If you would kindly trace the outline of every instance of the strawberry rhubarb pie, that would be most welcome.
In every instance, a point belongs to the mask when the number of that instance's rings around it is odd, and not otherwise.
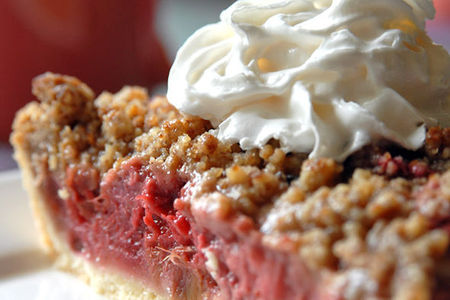
[[[434,44],[424,31],[425,20],[433,18],[434,10],[431,0],[239,0],[223,12],[219,22],[200,29],[180,48],[169,76],[167,97],[150,97],[142,87],[125,87],[116,94],[105,92],[97,96],[77,78],[46,73],[33,80],[33,93],[39,101],[30,103],[17,114],[11,138],[46,250],[55,258],[56,265],[83,278],[103,294],[119,299],[450,299],[450,60],[446,49]]]

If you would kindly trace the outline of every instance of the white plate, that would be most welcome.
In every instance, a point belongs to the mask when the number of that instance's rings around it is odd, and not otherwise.
[[[105,300],[105,298],[98,295],[82,282],[74,277],[53,269],[50,263],[39,248],[37,234],[28,204],[27,196],[22,187],[19,171],[0,172],[0,300],[7,300],[91,300]]]

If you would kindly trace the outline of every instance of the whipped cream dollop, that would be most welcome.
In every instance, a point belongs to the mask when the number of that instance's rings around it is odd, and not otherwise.
[[[311,157],[330,157],[341,161],[364,145],[383,138],[388,139],[410,149],[417,149],[424,144],[426,125],[450,126],[450,57],[443,47],[433,44],[424,31],[426,19],[433,19],[435,11],[431,0],[239,0],[222,12],[220,22],[202,28],[193,34],[179,50],[169,76],[168,87],[168,100],[179,110],[211,121],[215,129],[214,133],[221,141],[239,143],[243,149],[262,147],[272,138],[279,140],[282,149],[288,152],[309,152]]]

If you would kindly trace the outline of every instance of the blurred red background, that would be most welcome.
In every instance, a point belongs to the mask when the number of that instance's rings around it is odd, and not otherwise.
[[[116,91],[126,84],[135,84],[151,88],[157,83],[166,81],[169,68],[169,64],[154,32],[154,17],[156,0],[73,0],[69,1],[53,0],[0,0],[0,140],[7,141],[9,134],[14,112],[32,99],[30,83],[33,77],[41,73],[49,71],[77,76],[92,87],[97,93],[103,90]]]
[[[450,20],[450,1],[448,0],[433,0],[436,10],[436,19],[438,22],[441,21],[445,21],[449,22]]]

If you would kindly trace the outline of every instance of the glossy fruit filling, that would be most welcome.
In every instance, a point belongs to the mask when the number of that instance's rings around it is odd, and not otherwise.
[[[174,298],[217,297],[223,299],[301,299],[306,296],[314,298],[319,296],[314,288],[317,280],[295,256],[283,251],[263,246],[261,233],[256,230],[251,220],[242,216],[224,220],[216,220],[205,211],[196,211],[194,218],[187,204],[179,198],[187,196],[192,185],[188,184],[177,175],[166,172],[155,165],[145,165],[138,159],[131,159],[116,170],[109,171],[100,182],[98,173],[93,169],[81,167],[67,169],[64,183],[59,183],[49,175],[44,187],[47,194],[48,204],[52,209],[58,228],[66,237],[72,250],[97,265],[109,269],[114,269],[143,282],[153,289]],[[206,287],[209,293],[200,295],[199,290]]]

